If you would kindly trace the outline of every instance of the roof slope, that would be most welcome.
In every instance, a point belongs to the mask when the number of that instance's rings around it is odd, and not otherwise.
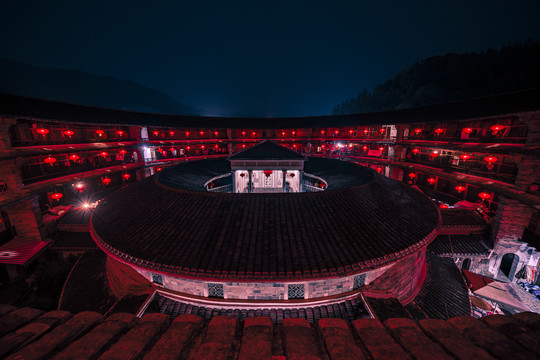
[[[384,324],[374,319],[360,319],[349,323],[341,319],[320,319],[316,326],[311,326],[306,319],[285,319],[282,324],[273,324],[268,316],[248,317],[244,322],[228,316],[218,316],[207,322],[197,315],[180,315],[173,321],[165,314],[148,314],[139,319],[132,315],[121,312],[107,317],[93,312],[84,312],[74,315],[65,311],[45,312],[29,308],[18,309],[9,305],[0,305],[0,357],[11,359],[103,359],[134,358],[157,359],[172,358],[213,360],[231,358],[240,360],[280,358],[295,359],[335,359],[390,358],[394,359],[419,358],[468,358],[487,359],[491,356],[501,359],[530,359],[538,357],[540,338],[540,314],[523,313],[512,316],[492,315],[481,320],[463,316],[445,320],[428,319],[417,322],[409,319],[388,319]]]
[[[351,179],[350,188],[317,193],[261,194],[220,194],[189,191],[160,185],[153,177],[129,185],[105,198],[94,211],[91,221],[91,233],[100,246],[111,255],[146,268],[182,275],[207,278],[279,279],[304,277],[311,278],[335,276],[371,269],[396,260],[428,244],[435,236],[439,226],[439,214],[434,204],[421,193],[404,184],[376,175],[370,170],[354,164],[335,160],[339,164],[373,176],[368,183],[360,176],[362,185],[355,186],[355,178]],[[190,176],[187,168],[180,166],[185,172],[174,170],[174,174]],[[167,171],[163,169],[160,181]]]
[[[291,149],[285,147],[269,140],[265,140],[247,149],[237,153],[229,157],[230,160],[305,160],[306,157]]]

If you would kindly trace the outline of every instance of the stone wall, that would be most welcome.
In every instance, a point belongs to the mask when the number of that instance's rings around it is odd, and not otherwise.
[[[288,300],[288,284],[304,284],[304,299],[309,299],[320,298],[345,293],[354,290],[354,278],[357,274],[343,277],[318,280],[305,281],[253,282],[239,282],[205,281],[182,278],[164,274],[159,274],[146,269],[141,268],[131,265],[135,270],[150,282],[153,282],[153,275],[160,275],[161,284],[156,284],[165,288],[185,294],[208,297],[208,283],[219,284],[223,285],[224,299],[272,300]],[[366,275],[365,280],[365,284],[369,284],[395,265],[389,265],[384,267],[364,273]],[[399,267],[408,266],[417,266],[414,260],[408,260]],[[425,255],[420,258],[425,260]]]

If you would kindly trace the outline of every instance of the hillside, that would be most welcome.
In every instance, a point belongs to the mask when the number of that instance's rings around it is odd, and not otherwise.
[[[110,77],[104,77],[96,76],[86,72],[73,70],[41,68],[10,60],[0,59],[0,92],[79,104],[127,110],[162,113],[169,114],[196,115],[196,110],[177,101],[164,93],[131,81]]]
[[[363,91],[355,98],[350,99],[334,107],[333,114],[345,114],[400,109],[474,98],[498,94],[540,86],[540,43],[530,41],[525,44],[516,44],[504,47],[499,50],[490,49],[482,53],[450,54],[431,57],[418,62],[404,69],[391,79],[375,87],[373,92]]]

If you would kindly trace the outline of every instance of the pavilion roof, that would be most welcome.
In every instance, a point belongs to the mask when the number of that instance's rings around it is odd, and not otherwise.
[[[237,153],[229,157],[229,160],[306,160],[305,156],[291,149],[285,147],[269,140],[265,140],[247,149]]]

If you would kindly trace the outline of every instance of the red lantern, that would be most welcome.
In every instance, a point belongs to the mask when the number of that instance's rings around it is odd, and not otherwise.
[[[327,186],[326,185],[324,182],[321,182],[319,186],[323,189]]]
[[[245,174],[244,173],[240,173],[239,176],[243,178],[244,176],[245,178]]]
[[[485,161],[490,164],[494,163],[498,160],[497,157],[491,156],[485,157]]]
[[[335,130],[334,132],[337,136],[339,134],[339,130]]]
[[[455,188],[458,192],[459,193],[465,190],[466,188],[464,186],[460,185],[456,186]]]
[[[382,147],[379,147],[379,151],[382,151],[380,152],[384,151],[384,147],[380,146]]]
[[[125,173],[121,176],[126,180],[130,180],[128,179],[132,176],[128,173]]]
[[[80,157],[78,155],[74,154],[73,154],[69,156],[69,159],[73,161],[75,161],[79,160]]]
[[[156,170],[156,172],[162,171],[162,168],[161,167],[157,167]]]
[[[83,183],[78,183],[75,185],[75,189],[80,192],[84,191],[85,189],[85,187]]]
[[[271,170],[264,170],[263,172],[266,177],[268,177],[274,172]]]
[[[158,135],[159,137],[159,131],[155,130],[157,131],[153,131],[153,135],[157,137]]]
[[[494,125],[489,128],[494,132],[497,132],[505,128],[503,127],[505,126],[498,124]]]
[[[218,146],[220,145],[216,144],[215,143],[214,148],[218,149],[220,147]]]
[[[185,134],[186,137],[189,137],[190,136],[190,132],[188,131],[186,131]]]
[[[438,135],[439,135],[444,132],[444,129],[440,128],[438,128],[433,131]]]
[[[116,134],[119,136],[123,136],[124,135],[124,131],[120,130],[116,131]]]
[[[295,176],[295,174],[293,173],[289,173],[291,174],[287,174],[292,178],[296,177]]]
[[[291,147],[296,148],[297,148],[297,145],[295,144]]]
[[[381,167],[377,167],[376,170],[377,172],[381,173],[383,170],[383,168]]]
[[[174,152],[175,150],[176,149],[172,147],[168,150],[170,150],[170,152]]]
[[[491,194],[485,192],[481,192],[477,195],[483,200],[485,200],[491,198]]]
[[[128,152],[124,149],[122,149],[118,152],[122,155],[124,155]]]
[[[407,175],[412,179],[417,176],[416,175],[414,172],[412,172]]]
[[[295,133],[297,132],[293,131],[291,132],[292,136],[295,136],[297,134]]]
[[[442,204],[441,203],[440,208],[444,209],[448,209],[449,208],[448,205],[444,204]]]
[[[175,132],[174,131],[170,131],[169,134],[171,137],[175,135]]]
[[[469,127],[466,127],[462,129],[463,132],[467,134],[468,134],[472,133],[473,129]]]
[[[362,147],[363,151],[367,151],[368,149],[369,148],[365,145]]]
[[[321,130],[320,132],[322,136],[323,135],[325,134],[325,130]]]
[[[463,160],[468,160],[472,157],[468,154],[463,154],[459,156],[461,157],[460,158]]]
[[[205,145],[203,145],[200,147],[204,150],[205,149]]]
[[[413,148],[415,149],[412,149],[412,151],[414,154],[418,154],[420,151],[421,150],[417,148]]]
[[[74,136],[74,131],[70,130],[65,130],[64,133],[66,136],[71,137],[73,134]]]
[[[48,157],[44,159],[44,163],[45,162],[51,165],[52,166],[55,161],[56,163],[56,158],[54,158],[49,155]]]
[[[436,151],[434,151],[429,155],[432,157],[438,157],[439,155],[440,154]]]
[[[61,193],[52,193],[50,197],[55,200],[57,201],[63,197],[63,194]]]
[[[285,136],[286,134],[283,130],[281,133],[282,136]]]
[[[430,184],[434,184],[436,181],[436,179],[434,178],[428,178],[427,180]]]
[[[186,147],[187,150],[191,150],[191,147],[189,146]]]
[[[417,135],[421,133],[422,131],[422,129],[421,128],[418,128],[414,129],[414,131]]]
[[[204,135],[204,131],[200,131],[199,135],[200,133],[200,136],[202,136]]]
[[[354,131],[351,129],[347,132],[351,135],[352,135]]]
[[[245,133],[247,132],[243,131],[241,132],[242,136],[245,136],[247,134]]]
[[[49,130],[44,128],[40,128],[36,129],[37,130],[35,131],[39,134],[44,136],[48,134],[49,132]]]
[[[382,134],[383,134],[387,131],[386,130],[385,128],[381,128],[380,130],[379,128],[379,132]]]
[[[104,133],[104,130],[96,130],[96,134],[100,137],[104,135],[105,131]]]
[[[104,185],[108,185],[111,181],[111,179],[107,177],[103,177],[105,178],[102,178],[102,182]]]
[[[252,136],[255,137],[257,135],[256,132],[252,132]]]
[[[101,151],[99,155],[105,158],[106,157],[108,156],[108,153],[104,151]]]
[[[242,144],[242,148],[246,148],[246,145],[244,144]]]

